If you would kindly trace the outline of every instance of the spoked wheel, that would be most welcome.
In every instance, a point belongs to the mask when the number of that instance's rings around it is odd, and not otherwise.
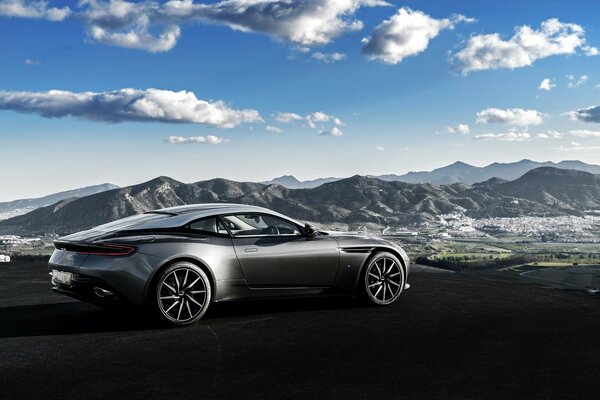
[[[401,293],[404,287],[404,271],[397,257],[390,253],[383,252],[376,255],[370,260],[365,272],[364,281],[364,288],[367,299],[370,303],[378,305],[385,305],[393,303]]]
[[[156,304],[161,316],[165,321],[175,325],[187,325],[195,322],[202,318],[206,311],[210,303],[211,297],[211,290],[208,278],[204,272],[196,265],[186,262],[180,262],[172,265],[163,272],[157,282],[156,291]]]

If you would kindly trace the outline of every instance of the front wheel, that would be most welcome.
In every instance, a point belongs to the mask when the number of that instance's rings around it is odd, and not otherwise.
[[[211,289],[209,279],[202,269],[196,265],[188,262],[179,262],[169,266],[160,276],[155,287],[157,310],[162,319],[172,325],[188,325],[196,322],[202,318],[209,306],[211,299]]]
[[[387,305],[393,303],[401,294],[404,287],[404,270],[400,262],[396,256],[388,252],[380,252],[370,259],[365,270],[363,284],[364,293],[368,302],[375,305]]]

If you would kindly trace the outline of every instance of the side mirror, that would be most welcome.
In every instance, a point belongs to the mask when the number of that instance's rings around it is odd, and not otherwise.
[[[307,236],[311,236],[315,234],[315,231],[313,227],[307,223],[306,223],[304,227],[304,234]]]

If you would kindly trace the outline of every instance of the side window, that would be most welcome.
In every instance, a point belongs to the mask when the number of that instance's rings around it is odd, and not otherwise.
[[[219,220],[215,217],[210,217],[204,219],[198,220],[193,222],[188,225],[188,228],[198,233],[212,234],[229,235],[226,229]]]
[[[239,214],[237,215],[224,216],[223,218],[234,236],[297,236],[301,234],[297,226],[287,221],[280,218],[268,215],[256,214]]]

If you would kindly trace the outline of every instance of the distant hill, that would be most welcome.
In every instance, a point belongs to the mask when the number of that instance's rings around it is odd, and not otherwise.
[[[411,172],[401,175],[391,174],[374,176],[370,177],[392,182],[396,181],[410,183],[430,183],[440,185],[456,183],[460,182],[470,184],[487,181],[493,178],[508,180],[515,180],[529,171],[536,168],[545,167],[579,170],[596,174],[600,174],[600,166],[587,164],[576,160],[562,161],[558,163],[550,162],[539,162],[525,159],[520,161],[511,163],[493,163],[483,167],[477,167],[458,161],[450,165],[429,171]],[[330,177],[304,181],[300,181],[292,175],[286,175],[261,183],[268,184],[278,184],[291,189],[302,188],[314,188],[326,183],[337,181],[343,179]]]
[[[530,171],[520,178],[510,182],[500,179],[492,179],[476,185],[457,183],[449,185],[416,184],[386,181],[358,175],[307,189],[290,189],[277,184],[250,183],[216,179],[186,184],[167,177],[160,177],[138,185],[112,190],[80,198],[65,200],[1,222],[1,231],[18,231],[62,234],[84,229],[126,216],[149,210],[186,204],[210,202],[234,202],[264,206],[302,220],[324,223],[340,222],[350,225],[370,223],[381,225],[402,225],[432,220],[445,213],[460,212],[475,217],[507,217],[527,215],[547,216],[554,215],[580,214],[588,209],[600,209],[600,176],[581,171],[545,167]]]
[[[530,171],[518,179],[510,182],[501,183],[494,186],[494,192],[501,194],[529,200],[566,212],[590,209],[600,209],[600,176],[583,171],[571,170],[565,170],[547,167],[542,167]]]
[[[260,183],[267,184],[278,184],[290,189],[305,188],[314,188],[319,186],[325,183],[334,182],[343,178],[335,178],[331,177],[327,178],[321,178],[312,180],[300,181],[292,175],[285,175],[280,177],[267,181]]]
[[[587,164],[580,161],[562,161],[558,163],[550,162],[539,162],[525,159],[520,161],[512,163],[493,163],[483,167],[477,167],[461,162],[456,162],[448,166],[440,168],[430,171],[412,172],[402,175],[386,175],[378,176],[379,179],[390,181],[401,181],[411,183],[419,183],[450,184],[458,182],[469,184],[486,181],[492,178],[499,178],[507,180],[515,180],[529,171],[536,168],[545,167],[579,170],[596,174],[600,174],[600,166]]]
[[[50,205],[65,199],[82,197],[98,193],[117,188],[118,186],[108,183],[96,185],[57,193],[38,198],[23,199],[6,202],[0,202],[0,220],[2,220],[27,213],[38,208]]]

